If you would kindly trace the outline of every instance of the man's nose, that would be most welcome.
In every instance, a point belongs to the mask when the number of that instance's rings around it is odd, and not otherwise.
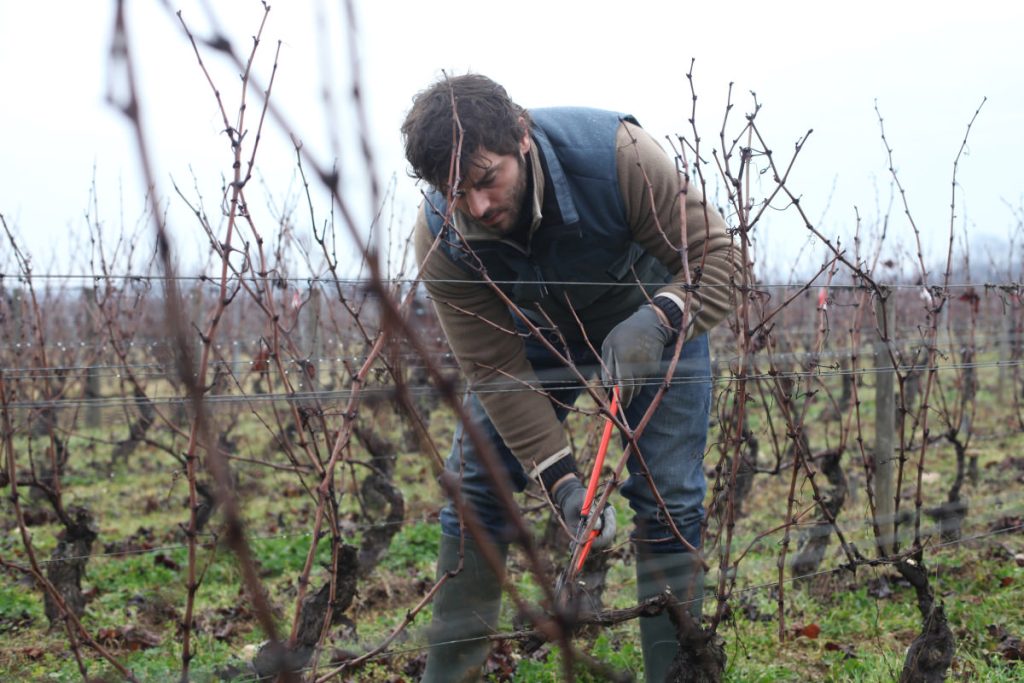
[[[471,189],[466,191],[464,198],[468,212],[471,216],[477,219],[481,218],[489,208],[490,202],[485,192],[475,189]]]

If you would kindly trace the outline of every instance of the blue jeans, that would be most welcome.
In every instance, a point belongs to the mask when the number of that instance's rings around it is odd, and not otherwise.
[[[710,412],[712,382],[707,335],[703,334],[688,341],[684,346],[671,383],[639,440],[639,448],[654,483],[679,531],[693,547],[699,547],[706,485],[703,466]],[[514,537],[512,528],[492,486],[491,480],[471,441],[459,424],[445,468],[461,476],[461,495],[496,541],[505,542]],[[632,456],[627,465],[630,474],[620,490],[627,499],[634,514],[634,541],[645,545],[648,552],[680,552],[684,547],[672,533],[636,458]],[[583,389],[557,359],[538,340],[526,339],[526,355],[551,397],[558,418],[562,420]],[[491,442],[514,491],[521,492],[529,482],[527,472],[502,441],[475,394],[470,391],[463,402],[471,418]],[[661,384],[660,379],[652,379],[637,395],[626,410],[627,423],[633,427],[637,425]],[[585,344],[567,348],[575,365],[586,375],[588,370],[600,367]],[[441,511],[442,533],[452,536],[461,534],[456,507],[450,501]],[[668,347],[664,357],[666,362],[672,357],[673,347]],[[605,464],[615,465],[611,457]]]

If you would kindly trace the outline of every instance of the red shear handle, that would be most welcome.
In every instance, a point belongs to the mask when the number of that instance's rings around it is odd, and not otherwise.
[[[608,417],[606,421],[583,503],[581,513],[583,519],[589,514],[598,487],[600,475],[614,425],[612,419]],[[575,571],[579,572],[594,540],[598,534],[598,530],[592,529],[581,550]],[[613,416],[617,412],[619,391],[618,386],[613,387],[610,412]]]

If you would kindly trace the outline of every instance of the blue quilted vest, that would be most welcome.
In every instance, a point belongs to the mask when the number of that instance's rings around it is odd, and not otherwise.
[[[580,338],[576,316],[585,324],[591,342],[600,341],[611,327],[647,300],[637,281],[643,282],[648,297],[670,279],[667,269],[632,239],[619,186],[616,165],[616,134],[622,119],[635,123],[635,119],[612,112],[582,108],[548,108],[529,111],[533,120],[532,136],[544,159],[545,194],[553,194],[562,220],[560,225],[544,223],[533,232],[525,248],[512,240],[493,237],[463,241],[443,220],[448,207],[444,195],[435,191],[427,194],[427,221],[433,236],[442,235],[441,250],[458,265],[479,278],[484,271],[515,304],[540,324],[540,317],[529,312],[539,304],[567,336]]]

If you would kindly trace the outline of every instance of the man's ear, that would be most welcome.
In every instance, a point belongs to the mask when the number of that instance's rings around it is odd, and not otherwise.
[[[519,143],[519,147],[521,155],[525,155],[531,148],[531,142],[529,130],[524,117],[520,117],[518,120],[519,124],[523,127],[524,133]]]

